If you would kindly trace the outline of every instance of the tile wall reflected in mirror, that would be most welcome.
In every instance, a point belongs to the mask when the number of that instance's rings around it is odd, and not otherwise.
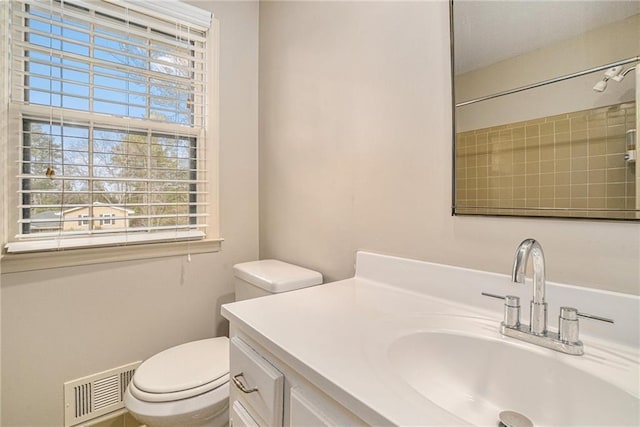
[[[459,214],[554,216],[629,219],[640,218],[636,210],[636,163],[626,161],[627,143],[627,132],[635,128],[636,114],[634,102],[616,105],[458,133],[456,148],[456,206]]]

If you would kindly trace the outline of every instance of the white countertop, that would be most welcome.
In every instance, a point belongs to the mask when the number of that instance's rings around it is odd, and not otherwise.
[[[427,316],[435,314],[472,316],[487,324],[487,331],[498,339],[505,339],[498,332],[502,307],[499,301],[486,298],[486,306],[496,309],[470,305],[468,294],[476,295],[481,291],[499,293],[512,286],[509,281],[500,275],[419,262],[409,269],[409,275],[425,273],[414,270],[446,268],[447,273],[485,275],[499,284],[476,287],[467,283],[449,284],[431,295],[422,290],[394,273],[394,284],[383,283],[369,278],[372,274],[365,266],[379,264],[378,255],[360,253],[357,260],[361,265],[354,278],[286,293],[224,305],[221,313],[237,328],[250,336],[307,379],[368,423],[374,425],[461,425],[465,422],[416,393],[412,393],[396,376],[391,367],[385,365],[385,343],[389,338],[420,329]],[[637,348],[622,343],[618,348],[633,360],[637,360]],[[621,299],[632,312],[637,308],[638,298],[627,300],[625,296],[611,295]],[[560,354],[556,357],[567,357],[578,364],[583,363],[588,369],[589,359]],[[467,305],[443,297],[453,297],[457,294]],[[435,288],[427,281],[421,284],[424,289]],[[485,297],[477,298],[485,305]],[[528,294],[532,289],[522,287]],[[393,268],[386,272],[393,273]]]

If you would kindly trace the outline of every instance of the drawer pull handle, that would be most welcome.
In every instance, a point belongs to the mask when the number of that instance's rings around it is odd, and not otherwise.
[[[249,389],[241,382],[239,378],[244,376],[242,372],[232,377],[232,379],[236,387],[242,392],[246,394],[247,394],[258,391],[258,388],[256,387]]]

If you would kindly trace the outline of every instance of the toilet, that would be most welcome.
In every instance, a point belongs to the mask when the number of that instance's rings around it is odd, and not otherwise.
[[[223,427],[228,425],[229,371],[229,342],[227,337],[219,337],[185,343],[165,350],[147,359],[138,367],[125,392],[124,403],[129,412],[140,422],[149,427]],[[233,267],[236,301],[296,290],[317,285],[322,283],[322,275],[318,272],[276,260],[261,260],[237,264]]]

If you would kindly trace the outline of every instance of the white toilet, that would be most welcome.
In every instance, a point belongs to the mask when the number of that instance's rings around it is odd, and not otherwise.
[[[124,402],[127,409],[138,421],[150,427],[223,427],[228,424],[229,372],[229,350],[227,337],[218,337],[188,343],[167,349],[149,358],[138,367],[125,393]],[[261,260],[237,264],[233,267],[236,301],[290,291],[316,285],[322,284],[322,275],[318,272],[275,260]]]

